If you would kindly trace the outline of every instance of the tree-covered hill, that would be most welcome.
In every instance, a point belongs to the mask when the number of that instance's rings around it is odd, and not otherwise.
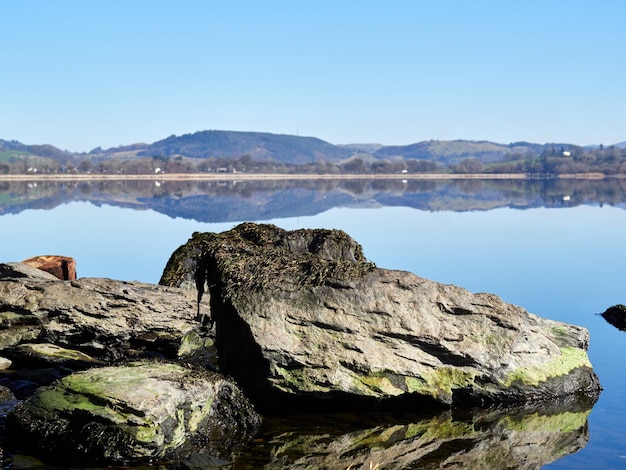
[[[74,157],[76,155],[71,152],[59,149],[50,144],[38,145],[27,145],[15,140],[8,141],[0,139],[0,153],[6,157],[2,160],[8,160],[12,157],[29,156],[34,156],[48,158],[58,162],[63,162]]]
[[[170,156],[179,155],[194,158],[226,158],[247,155],[258,161],[266,161],[271,160],[282,163],[295,164],[313,163],[319,161],[340,162],[351,157],[353,152],[349,149],[334,145],[317,138],[256,132],[242,132],[210,130],[177,136],[171,136],[165,139],[154,143],[144,150],[139,152],[138,156]]]
[[[445,166],[449,166],[469,158],[475,159],[483,163],[491,163],[509,159],[513,155],[518,155],[527,158],[537,157],[548,147],[569,147],[569,144],[536,144],[525,142],[519,142],[508,144],[502,144],[486,141],[455,140],[451,141],[431,140],[403,146],[386,146],[381,148],[374,153],[374,157],[378,159],[392,159],[396,158],[426,160],[436,162]]]
[[[14,140],[0,140],[0,174],[49,173],[69,172],[76,173],[139,174],[160,172],[171,173],[200,173],[213,172],[362,174],[391,173],[525,173],[533,176],[546,177],[563,174],[578,174],[601,173],[605,175],[626,175],[626,143],[582,147],[569,144],[516,142],[503,144],[486,141],[455,140],[451,141],[430,140],[403,146],[387,146],[369,143],[334,145],[317,138],[267,133],[209,130],[178,136],[174,135],[151,144],[138,143],[106,149],[98,147],[87,153],[74,153],[59,149],[51,145],[26,145]]]

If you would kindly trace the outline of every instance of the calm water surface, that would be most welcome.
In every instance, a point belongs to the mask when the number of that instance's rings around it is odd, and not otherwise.
[[[380,267],[407,270],[439,282],[455,284],[476,292],[490,292],[541,316],[584,326],[591,331],[590,358],[605,388],[589,417],[589,441],[583,449],[549,464],[549,468],[626,468],[626,389],[624,352],[626,348],[626,336],[597,315],[613,304],[626,303],[626,248],[623,237],[626,232],[626,209],[584,203],[575,207],[515,209],[507,208],[479,211],[425,211],[404,207],[353,208],[335,207],[315,215],[263,220],[287,229],[323,227],[343,229],[362,244],[366,256]],[[72,201],[49,210],[29,210],[0,216],[0,261],[17,261],[40,254],[60,254],[75,257],[79,277],[105,277],[156,283],[171,253],[196,231],[220,232],[236,225],[238,221],[207,223],[167,216],[150,210],[137,210]]]

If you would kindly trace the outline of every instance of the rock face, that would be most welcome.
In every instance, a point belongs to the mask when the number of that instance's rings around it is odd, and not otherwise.
[[[217,457],[225,458],[252,435],[258,426],[259,417],[233,382],[209,371],[215,363],[215,350],[212,339],[198,326],[196,294],[187,290],[140,283],[88,278],[63,282],[51,274],[22,263],[7,263],[0,266],[0,390],[6,390],[6,397],[0,397],[0,414],[15,406],[17,398],[26,401],[7,420],[7,435],[11,437],[13,446],[46,459],[60,460],[64,465],[100,463],[111,464],[169,458],[181,458],[197,447],[202,449],[202,455],[195,453],[195,460],[206,462]]]
[[[8,437],[17,444],[37,442],[39,447],[25,449],[66,465],[86,465],[169,459],[182,456],[187,457],[196,447],[215,456],[227,456],[256,432],[260,424],[260,418],[236,386],[219,374],[186,368],[172,363],[138,362],[124,366],[96,368],[73,374],[40,391],[20,405],[10,416],[7,424],[11,432]]]
[[[67,256],[49,255],[44,255],[25,259],[22,263],[26,264],[50,273],[59,279],[64,280],[76,280],[77,276],[76,271],[76,263],[75,259]]]
[[[174,286],[194,280],[201,294],[208,285],[210,309],[216,324],[216,340],[221,371],[234,377],[251,399],[271,410],[329,399],[345,404],[392,402],[403,398],[409,403],[429,402],[450,405],[540,401],[576,394],[597,396],[601,387],[587,356],[589,334],[583,328],[538,317],[491,294],[473,294],[464,289],[427,280],[407,272],[379,269],[365,259],[360,246],[345,233],[333,230],[301,230],[288,232],[271,225],[244,224],[221,234],[197,233],[171,256],[160,283]]]
[[[198,328],[196,297],[191,292],[149,284],[94,278],[84,278],[69,282],[62,282],[51,275],[19,264],[0,264],[0,350],[7,350],[24,342],[50,343],[60,347],[78,350],[98,360],[109,362],[141,355],[147,351],[166,357],[175,357],[185,335]]]

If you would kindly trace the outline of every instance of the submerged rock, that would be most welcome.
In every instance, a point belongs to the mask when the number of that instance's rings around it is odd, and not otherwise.
[[[8,436],[13,446],[35,453],[49,461],[58,461],[66,465],[108,464],[182,458],[198,447],[217,457],[227,458],[256,432],[260,424],[260,418],[233,382],[218,374],[199,370],[193,370],[171,363],[137,362],[124,366],[97,368],[67,376],[50,387],[40,390],[16,409],[7,419]],[[38,446],[33,449],[32,442],[37,442]]]
[[[254,401],[273,411],[300,406],[306,401],[325,400],[325,407],[335,402],[345,406],[391,403],[401,398],[414,405],[423,401],[448,405],[538,401],[579,394],[597,396],[601,387],[587,356],[589,334],[584,328],[541,318],[490,294],[472,294],[461,287],[436,283],[411,273],[377,268],[364,257],[361,247],[344,232],[333,230],[298,230],[289,232],[274,226],[245,223],[225,233],[197,233],[171,256],[160,283],[173,286],[195,281],[200,299],[207,288],[211,314],[216,323],[216,342],[221,370],[235,378]]]

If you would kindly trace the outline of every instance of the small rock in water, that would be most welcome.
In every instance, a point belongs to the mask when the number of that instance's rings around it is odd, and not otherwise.
[[[618,304],[610,307],[601,314],[604,319],[609,323],[622,331],[626,331],[626,305]]]

